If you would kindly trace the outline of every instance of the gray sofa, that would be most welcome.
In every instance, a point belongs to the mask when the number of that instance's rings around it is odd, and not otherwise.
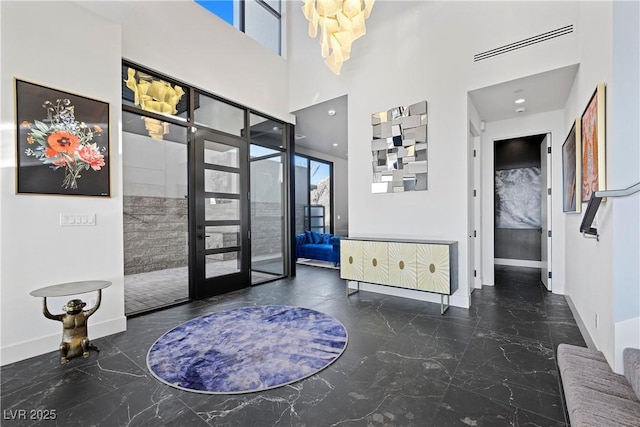
[[[564,395],[572,427],[587,426],[601,427],[606,426],[627,426],[640,427],[640,349],[626,348],[623,353],[624,375],[617,374],[612,371],[604,356],[600,351],[561,343],[558,347],[557,358],[564,391]]]

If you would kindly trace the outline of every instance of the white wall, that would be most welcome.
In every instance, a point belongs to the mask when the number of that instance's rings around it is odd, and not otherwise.
[[[460,288],[452,300],[453,305],[468,306],[470,290],[466,284],[468,275],[467,198],[467,146],[468,124],[467,91],[577,63],[579,35],[575,34],[530,47],[487,61],[473,63],[473,54],[577,22],[578,10],[575,3],[551,2],[542,5],[538,2],[424,2],[394,1],[376,3],[367,24],[367,34],[354,43],[350,59],[345,63],[341,76],[333,76],[322,62],[316,40],[307,38],[305,18],[292,12],[293,21],[289,27],[290,51],[294,53],[289,64],[291,108],[300,108],[347,93],[349,97],[349,189],[350,235],[356,237],[380,237],[455,240],[459,242],[459,268]],[[370,113],[410,104],[424,99],[428,101],[429,125],[428,133],[429,191],[398,194],[370,194],[371,177],[370,148],[371,135]]]
[[[1,363],[5,364],[57,349],[61,334],[61,326],[43,317],[39,300],[28,295],[32,289],[60,282],[98,278],[112,281],[113,285],[104,292],[103,305],[91,319],[90,338],[96,338],[125,329],[123,283],[124,279],[122,223],[121,70],[121,62],[124,58],[265,114],[293,123],[295,118],[289,114],[288,73],[286,61],[191,1],[131,2],[4,2],[0,3],[1,20],[1,46],[0,114],[2,138],[0,148],[2,170],[0,174],[0,231],[2,239],[0,254]],[[112,198],[59,197],[15,195],[15,147],[12,80],[14,76],[107,101],[111,104],[112,125],[111,138]],[[98,214],[96,227],[60,228],[59,213],[94,213]],[[75,36],[66,38],[53,49],[46,47],[45,42],[51,39],[51,22],[63,28],[72,28]],[[83,249],[71,255],[63,243],[68,241]],[[66,302],[67,298],[51,301],[51,311],[56,311]],[[18,329],[14,319],[22,319],[27,314],[31,320]],[[97,243],[100,249],[92,252]]]
[[[333,182],[334,212],[332,212],[332,222],[334,225],[334,234],[341,235],[349,235],[349,223],[348,198],[349,194],[348,187],[348,164],[347,160],[343,159],[303,147],[296,146],[295,150],[297,154],[305,155],[329,161],[333,163],[333,169],[334,175]]]
[[[611,107],[608,124],[611,130],[608,146],[612,168],[608,177],[608,189],[626,188],[640,181],[640,3],[634,2],[616,2],[613,6],[613,51],[612,78],[609,88],[609,101]],[[640,220],[640,194],[636,193],[632,197],[611,199],[614,244],[613,253],[614,327],[615,331],[614,366],[618,372],[622,372],[622,352],[625,347],[633,347],[640,348],[640,261]]]
[[[583,214],[564,214],[565,225],[566,279],[565,292],[572,301],[591,338],[598,349],[602,351],[611,363],[613,359],[614,340],[613,269],[612,271],[613,243],[612,203],[603,203],[598,212],[600,240],[588,239],[578,233]],[[580,49],[580,66],[565,109],[564,126],[567,133],[576,117],[581,116],[598,83],[603,82],[609,86],[612,82],[612,3],[585,2],[580,4],[579,25],[583,28],[603,27],[599,34],[583,31]],[[606,160],[608,179],[613,167],[611,146],[607,148],[608,155]],[[611,126],[607,126],[606,137],[609,145],[611,136]],[[606,116],[611,119],[611,104],[608,102]],[[586,207],[586,203],[582,203],[582,212]],[[600,326],[596,328],[595,316]],[[610,91],[606,98],[611,99]]]
[[[112,286],[103,292],[102,306],[90,319],[90,338],[96,338],[124,330],[123,252],[122,237],[122,196],[119,118],[121,109],[120,62],[120,29],[118,25],[95,16],[89,12],[67,3],[1,2],[1,87],[3,96],[0,100],[1,144],[1,238],[0,281],[2,335],[1,340],[1,363],[5,364],[57,349],[61,340],[62,324],[46,319],[41,312],[42,299],[29,296],[29,292],[37,288],[63,282],[98,279],[112,281]],[[14,77],[109,102],[111,106],[111,198],[102,198],[15,194],[15,121],[13,109],[13,81]],[[60,213],[96,213],[96,225],[84,227],[59,227]],[[57,41],[52,49],[48,43],[52,36],[52,21],[59,28],[73,28],[73,35]],[[49,308],[54,313],[62,312],[61,308],[71,297],[49,299]],[[82,295],[87,303],[94,295]]]
[[[482,284],[487,285],[494,285],[494,195],[494,142],[501,140],[524,136],[551,133],[552,157],[551,161],[552,175],[552,215],[549,227],[552,232],[552,256],[551,263],[553,275],[552,284],[552,292],[564,294],[565,276],[564,265],[565,261],[564,242],[564,220],[562,210],[562,193],[561,189],[562,165],[562,145],[568,131],[564,125],[564,110],[559,110],[546,113],[531,115],[520,118],[486,123],[486,131],[482,134],[481,153],[482,189],[481,193],[482,213]]]

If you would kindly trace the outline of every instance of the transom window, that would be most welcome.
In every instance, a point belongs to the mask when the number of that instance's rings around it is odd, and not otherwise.
[[[281,55],[281,0],[193,0],[198,4],[217,16],[262,44],[278,55]]]

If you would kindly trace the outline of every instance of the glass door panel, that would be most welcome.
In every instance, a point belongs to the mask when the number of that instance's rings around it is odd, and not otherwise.
[[[237,194],[239,190],[240,176],[239,171],[235,172],[228,170],[218,170],[204,169],[205,185],[204,191],[210,193],[226,193]]]
[[[250,146],[251,199],[251,271],[253,284],[264,282],[283,276],[285,271],[285,213],[283,173],[284,155],[281,151],[253,144]]]
[[[161,122],[165,133],[160,139],[149,133],[147,126],[148,118],[124,110],[122,115],[123,209],[124,267],[125,315],[131,315],[188,300],[189,296],[189,252],[189,223],[188,186],[189,150],[187,127]]]
[[[245,287],[250,285],[249,274],[248,226],[247,179],[248,171],[246,142],[239,139],[199,129],[196,135],[196,164],[201,166],[196,169],[196,216],[195,231],[196,239],[195,274],[197,278],[194,288],[195,298],[201,298],[212,295],[216,295]]]
[[[211,141],[205,140],[204,143],[204,162],[207,164],[222,166],[232,167],[236,168],[239,167],[239,149],[235,147]]]
[[[233,220],[240,217],[240,199],[232,199],[217,197],[205,197],[205,221],[224,220]]]

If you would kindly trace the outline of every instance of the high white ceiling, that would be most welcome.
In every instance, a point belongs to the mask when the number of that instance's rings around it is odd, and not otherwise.
[[[578,68],[578,64],[574,65],[498,84],[471,91],[469,95],[479,114],[481,119],[487,122],[509,119],[550,111],[558,110],[564,108],[573,84]],[[526,102],[519,104],[515,104],[515,99],[524,98]],[[525,107],[526,111],[519,113],[514,110],[519,107]]]
[[[296,117],[295,138],[295,146],[300,146],[343,159],[347,159],[347,96],[346,95],[327,101],[293,112]],[[329,114],[330,110],[336,112],[333,116]]]

